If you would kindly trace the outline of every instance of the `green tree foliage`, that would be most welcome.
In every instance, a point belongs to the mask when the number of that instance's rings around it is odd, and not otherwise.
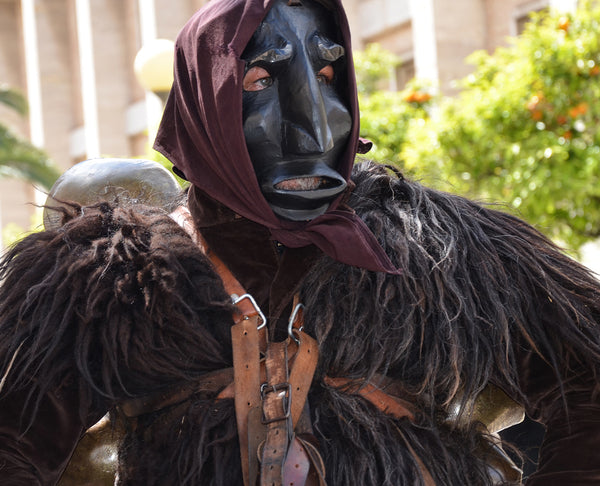
[[[19,138],[12,133],[6,125],[0,123],[0,177],[13,177],[26,179],[48,190],[60,175],[59,169],[52,163],[44,152],[25,140]],[[27,102],[21,94],[5,85],[0,85],[0,103],[14,110],[23,115],[27,115]]]
[[[389,82],[394,70],[401,63],[397,57],[381,48],[378,44],[370,44],[365,50],[354,53],[361,113],[361,135],[374,143],[373,149],[369,152],[368,157],[381,162],[397,164],[401,164],[401,154],[406,141],[411,124],[424,125],[429,116],[427,110],[432,103],[430,94],[423,87],[419,87],[416,82],[411,83],[410,87],[401,92],[388,90]]]
[[[575,248],[600,235],[600,36],[600,7],[584,1],[575,14],[553,12],[535,15],[523,34],[492,54],[476,51],[469,60],[475,65],[474,73],[462,82],[462,91],[457,97],[441,99],[436,116],[423,123],[400,124],[400,130],[407,130],[404,143],[400,146],[402,165],[409,173],[438,175],[430,184],[488,201],[500,201],[553,238]],[[442,181],[451,184],[444,187]]]
[[[25,228],[13,222],[10,222],[3,227],[1,236],[3,246],[7,248],[14,244],[29,234],[43,229],[43,213],[42,208],[36,208],[30,218],[30,223],[28,228]]]
[[[49,189],[60,175],[60,170],[52,163],[44,152],[25,140],[21,139],[14,135],[6,125],[0,123],[0,177],[10,177],[28,180],[45,189]],[[26,230],[15,223],[8,223],[2,230],[2,242],[3,246],[9,246],[24,236],[30,231],[41,229],[42,210],[36,210],[32,218],[30,230]],[[28,106],[26,100],[21,93],[3,84],[0,87],[0,103],[24,116],[28,114]]]
[[[147,155],[142,158],[149,160],[152,160],[159,163],[168,170],[169,170],[183,189],[187,188],[190,184],[188,180],[183,179],[176,174],[173,170],[173,165],[165,156],[160,153],[156,151],[148,143],[147,150]]]

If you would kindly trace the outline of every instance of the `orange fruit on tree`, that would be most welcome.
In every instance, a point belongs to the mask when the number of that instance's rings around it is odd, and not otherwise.
[[[562,17],[559,19],[559,23],[558,25],[559,29],[560,29],[566,32],[567,31],[568,31],[570,24],[570,19],[567,17]]]

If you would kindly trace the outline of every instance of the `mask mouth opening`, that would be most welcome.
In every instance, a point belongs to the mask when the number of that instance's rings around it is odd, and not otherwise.
[[[283,202],[288,197],[290,202],[294,200],[296,206],[302,200],[314,202],[320,205],[328,200],[332,200],[346,188],[346,181],[339,173],[322,162],[289,163],[278,165],[270,174],[266,174],[262,181],[261,190],[268,201],[277,200]],[[310,202],[308,206],[315,206]]]
[[[286,179],[274,185],[274,189],[284,191],[310,191],[335,188],[335,187],[339,186],[339,181],[325,176],[307,176],[302,177]]]
[[[311,219],[325,212],[331,202],[339,196],[347,187],[345,179],[336,171],[323,162],[308,162],[300,162],[279,164],[270,174],[266,174],[262,181],[261,189],[267,201],[275,212],[286,219],[299,220]]]

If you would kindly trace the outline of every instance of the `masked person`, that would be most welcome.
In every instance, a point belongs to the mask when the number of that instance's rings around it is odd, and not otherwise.
[[[348,26],[339,0],[213,0],[187,23],[176,42],[175,79],[155,145],[190,183],[188,210],[208,252],[218,256],[263,310],[272,344],[286,339],[294,297],[305,305],[303,330],[291,328],[289,341],[312,335],[320,353],[295,435],[286,422],[284,457],[309,457],[301,484],[399,484],[478,485],[519,483],[492,435],[494,418],[481,409],[482,400],[489,395],[492,412],[500,407],[497,396],[512,409],[511,400],[492,389],[495,384],[547,428],[538,472],[527,480],[530,485],[596,484],[600,478],[597,456],[599,429],[600,298],[597,280],[536,231],[515,218],[460,198],[427,189],[384,167],[367,163],[352,169],[356,153],[362,149]],[[294,406],[295,390],[270,381],[268,362],[262,401],[280,395],[283,415],[267,425],[266,439],[241,438],[235,394],[226,379],[214,387],[206,377],[233,367],[241,347],[233,345],[225,290],[190,238],[154,210],[125,211],[107,204],[69,213],[63,230],[50,230],[26,241],[4,263],[5,281],[30,280],[40,312],[32,316],[7,283],[0,295],[1,356],[26,378],[42,383],[38,413],[22,443],[13,424],[26,390],[12,383],[13,411],[1,419],[2,456],[18,473],[48,485],[55,481],[84,429],[111,407],[124,411],[137,409],[119,453],[120,484],[253,484],[271,462],[271,432],[288,419],[286,399]],[[48,263],[42,275],[74,255],[87,254],[89,268],[101,268],[84,294],[98,293],[101,313],[91,304],[60,322],[60,333],[50,334],[51,318],[41,319],[45,301],[53,316],[79,297],[44,300],[61,281],[57,277],[42,284],[19,270],[34,258]],[[39,448],[59,435],[62,439],[47,457]],[[53,411],[63,422],[41,423],[39,417]],[[65,270],[62,288],[79,288]],[[297,454],[294,437],[299,437],[304,450]],[[285,470],[273,483],[289,480]],[[58,358],[57,348],[74,358]]]

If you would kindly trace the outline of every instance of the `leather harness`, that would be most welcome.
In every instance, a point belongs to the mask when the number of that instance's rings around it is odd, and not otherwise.
[[[303,306],[294,298],[294,310],[289,322],[287,340],[280,342],[268,342],[266,320],[253,298],[245,292],[241,285],[215,253],[210,250],[200,234],[196,231],[187,207],[180,207],[171,215],[191,236],[212,262],[236,308],[233,315],[234,323],[231,329],[233,353],[233,368],[208,373],[191,389],[167,392],[158,397],[146,397],[124,404],[121,408],[126,415],[132,416],[179,402],[200,390],[218,392],[217,399],[234,398],[244,486],[254,486],[260,477],[260,485],[326,486],[324,464],[311,431],[307,397],[317,365],[319,351],[317,342],[303,330]],[[380,410],[396,418],[408,417],[411,421],[415,417],[408,403],[372,383],[355,381],[339,377],[324,377],[324,383],[328,386],[361,395]],[[434,486],[434,480],[412,449],[410,450],[419,465],[426,486]]]
[[[194,226],[187,208],[181,207],[171,215],[190,235],[212,262],[235,306],[232,329],[233,367],[206,373],[194,382],[175,386],[157,393],[123,401],[119,407],[124,416],[131,419],[181,404],[196,394],[217,399],[234,399],[244,486],[326,486],[324,461],[319,453],[317,439],[313,436],[307,398],[318,360],[318,343],[303,330],[303,308],[295,298],[288,329],[288,338],[282,342],[268,343],[266,320],[251,296],[247,294],[225,265],[207,246]],[[321,379],[324,385],[352,395],[360,395],[381,411],[397,419],[415,420],[414,406],[400,397],[407,396],[400,382],[381,375],[375,375],[370,381],[326,376]],[[92,458],[98,455],[97,447],[110,447],[111,454],[116,454],[114,427],[105,420],[90,429],[79,444],[67,469],[60,480],[61,485],[81,484],[81,471],[86,471],[85,478],[97,480],[106,468],[105,464],[96,464]],[[521,421],[523,410],[498,388],[489,385],[475,400],[469,421],[479,421],[488,426],[488,432],[496,432]],[[505,480],[520,481],[520,472],[498,445],[487,451],[486,457],[497,480],[494,484],[505,484]],[[436,486],[433,478],[410,444],[404,443],[418,466],[425,486]],[[450,405],[446,420],[458,423],[461,415],[455,416]],[[113,484],[116,463],[113,471],[110,467],[107,484]]]

